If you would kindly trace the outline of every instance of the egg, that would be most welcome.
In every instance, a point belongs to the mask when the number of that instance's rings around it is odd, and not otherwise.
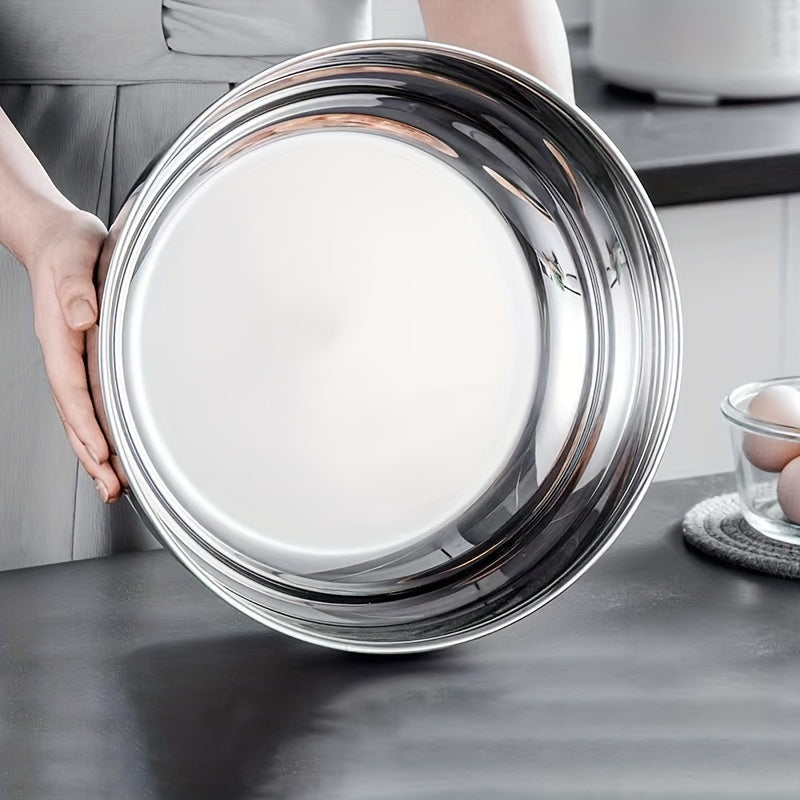
[[[778,385],[768,387],[757,394],[751,399],[746,412],[753,418],[767,422],[775,423],[800,429],[800,392],[789,386]],[[800,455],[800,444],[751,433],[744,435],[743,451],[748,460],[756,467],[764,471],[779,472],[791,461]]]
[[[800,456],[787,463],[781,472],[777,484],[777,497],[780,506],[787,519],[796,524],[800,524]]]

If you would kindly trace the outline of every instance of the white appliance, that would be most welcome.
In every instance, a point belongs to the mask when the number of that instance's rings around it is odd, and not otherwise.
[[[800,0],[593,0],[591,58],[599,73],[611,83],[653,93],[660,101],[713,103],[723,98],[758,99],[800,95]]]

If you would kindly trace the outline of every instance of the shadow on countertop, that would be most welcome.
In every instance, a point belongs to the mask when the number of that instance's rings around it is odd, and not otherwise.
[[[247,798],[301,797],[323,778],[314,764],[298,763],[296,774],[291,774],[293,744],[321,730],[336,728],[336,715],[327,709],[336,698],[354,688],[385,682],[389,693],[393,677],[407,678],[437,671],[448,655],[440,653],[385,658],[335,652],[304,644],[270,632],[215,639],[153,645],[131,652],[122,663],[124,682],[144,739],[146,760],[155,797],[165,800],[240,800]]]

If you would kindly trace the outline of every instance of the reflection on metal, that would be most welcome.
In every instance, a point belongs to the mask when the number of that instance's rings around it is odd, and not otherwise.
[[[609,286],[613,287],[619,283],[623,272],[628,272],[629,268],[626,254],[618,239],[606,240],[606,245],[611,264],[606,269],[611,273],[612,279]]]
[[[550,222],[554,222],[552,216],[533,194],[525,191],[515,184],[510,180],[496,172],[493,168],[487,165],[483,165],[484,171],[498,183],[502,187],[508,191],[519,200],[528,205]]]
[[[572,169],[568,160],[558,147],[553,142],[544,137],[543,144],[556,160],[562,169],[564,174],[574,193],[575,200],[579,206],[582,206],[580,192]]]
[[[536,254],[539,260],[543,274],[554,282],[559,289],[570,292],[576,295],[580,295],[580,291],[567,283],[577,283],[578,279],[577,275],[573,273],[566,273],[553,250],[549,255],[536,250]]]

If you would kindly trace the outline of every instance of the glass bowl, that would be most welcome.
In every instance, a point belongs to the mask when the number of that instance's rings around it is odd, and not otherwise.
[[[749,383],[736,388],[723,401],[721,410],[729,425],[735,469],[738,498],[744,518],[757,531],[771,538],[794,544],[800,544],[800,525],[789,517],[800,520],[800,461],[794,461],[800,457],[800,427],[767,421],[750,413],[751,402],[765,392],[789,390],[798,392],[797,398],[787,391],[786,396],[791,408],[796,403],[800,413],[800,375]],[[783,406],[780,394],[777,402]]]
[[[664,235],[642,186],[615,147],[588,117],[527,74],[477,53],[433,43],[381,41],[337,46],[285,62],[235,88],[192,123],[155,165],[114,222],[100,268],[102,297],[97,350],[99,411],[130,484],[129,498],[166,547],[204,583],[237,608],[280,631],[323,646],[380,653],[430,650],[491,633],[534,611],[566,589],[608,548],[640,502],[662,454],[674,414],[681,363],[681,325],[676,281]]]

